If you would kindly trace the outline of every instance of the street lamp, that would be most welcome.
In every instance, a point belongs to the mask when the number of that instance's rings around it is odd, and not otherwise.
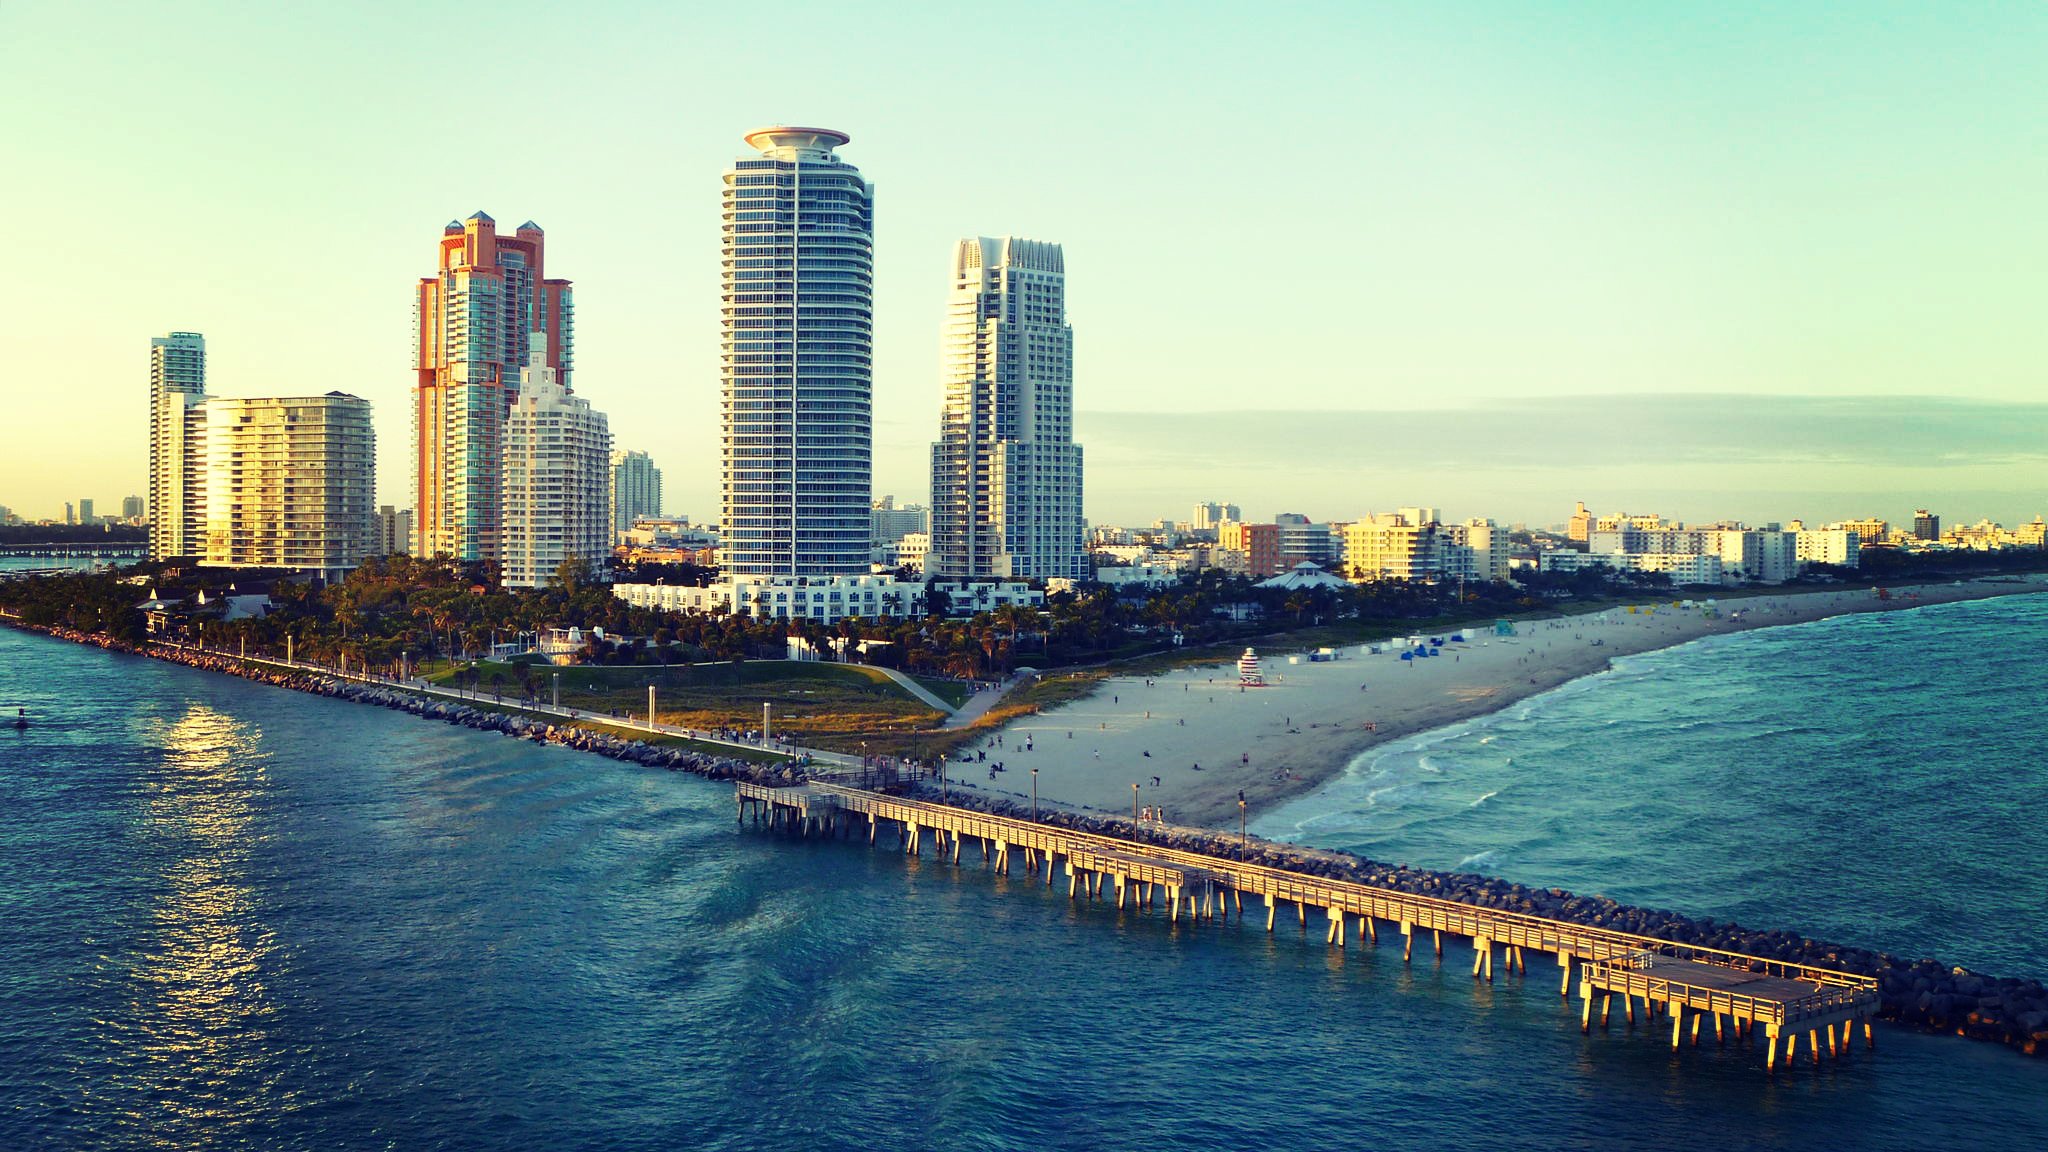
[[[1131,786],[1133,791],[1133,820],[1135,826],[1139,818],[1139,792],[1140,786],[1138,782],[1133,782]]]
[[[1037,787],[1039,770],[1035,766],[1031,770],[1032,794],[1032,817],[1035,823],[1038,819],[1038,804]]]
[[[1245,861],[1248,837],[1246,818],[1247,803],[1244,791],[1240,790],[1238,796],[1238,802],[1240,809],[1241,832],[1240,855],[1240,862]]]

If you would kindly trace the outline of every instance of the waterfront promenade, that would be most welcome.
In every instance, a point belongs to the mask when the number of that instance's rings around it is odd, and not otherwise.
[[[1802,1034],[1811,1060],[1847,1058],[1856,1030],[1874,1048],[1872,1022],[1881,1006],[1877,979],[1841,970],[1698,946],[1506,909],[1491,908],[1284,869],[1212,852],[1195,852],[885,793],[825,780],[783,787],[744,782],[735,786],[738,818],[804,835],[858,835],[877,844],[884,824],[894,827],[902,850],[920,855],[929,841],[938,859],[960,864],[969,841],[978,845],[983,864],[1006,875],[1015,867],[1050,886],[1063,874],[1071,899],[1104,899],[1107,886],[1120,910],[1161,909],[1172,924],[1220,923],[1263,910],[1265,931],[1274,932],[1286,907],[1306,934],[1314,913],[1331,948],[1379,943],[1383,925],[1400,935],[1403,961],[1412,963],[1417,938],[1426,933],[1436,962],[1442,963],[1445,936],[1468,941],[1473,952],[1473,979],[1493,981],[1497,960],[1509,974],[1528,975],[1527,953],[1553,956],[1561,972],[1560,995],[1569,999],[1576,976],[1582,1031],[1612,1028],[1617,999],[1629,1028],[1669,1020],[1672,1049],[1699,1042],[1708,1023],[1717,1044],[1765,1042],[1764,1066],[1772,1072],[1798,1055]]]

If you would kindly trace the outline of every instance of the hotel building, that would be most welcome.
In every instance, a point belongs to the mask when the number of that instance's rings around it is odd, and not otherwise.
[[[930,574],[950,578],[1083,579],[1089,572],[1082,512],[1082,450],[1072,439],[1073,385],[1072,332],[1066,321],[1063,254],[1059,245],[1022,239],[984,237],[961,240],[956,247],[950,298],[942,342],[944,393],[939,440],[933,445]]]
[[[203,458],[193,450],[204,445],[204,417],[198,406],[205,400],[206,368],[204,336],[194,332],[170,332],[150,340],[150,436],[148,485],[149,553],[153,560],[196,555],[201,549],[205,510],[203,502]]]
[[[816,128],[770,127],[745,136],[758,155],[739,159],[725,172],[722,204],[721,367],[721,561],[727,575],[801,577],[867,574],[870,561],[873,196],[871,186],[833,150],[850,139],[845,133]]]
[[[1347,575],[1355,583],[1366,583],[1384,580],[1434,580],[1441,574],[1437,545],[1437,527],[1434,521],[1424,522],[1402,514],[1373,515],[1343,526],[1343,561]]]
[[[546,363],[566,390],[570,386],[573,357],[573,300],[569,281],[545,278],[543,229],[529,220],[508,237],[498,235],[493,218],[480,212],[445,227],[439,246],[437,275],[419,281],[416,300],[416,388],[414,414],[414,457],[416,532],[420,554],[470,560],[498,558],[501,541],[501,467],[505,419],[516,392],[518,375],[536,345],[548,349]]]

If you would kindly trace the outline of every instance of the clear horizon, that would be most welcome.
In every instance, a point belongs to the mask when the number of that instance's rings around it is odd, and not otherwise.
[[[1141,524],[1207,499],[1338,520],[1410,503],[1540,525],[1562,521],[1573,502],[1687,519],[1816,520],[1934,508],[1947,523],[2026,520],[2048,509],[2039,311],[2029,274],[2048,258],[2048,102],[2034,76],[2048,39],[2048,8],[1944,10],[1872,5],[1683,12],[1490,4],[1440,11],[1313,3],[1267,14],[1226,6],[1040,7],[1028,21],[993,22],[949,7],[898,6],[853,26],[822,5],[700,15],[653,5],[506,6],[468,42],[466,8],[371,3],[331,12],[15,2],[0,9],[0,93],[23,114],[0,130],[16,165],[12,274],[0,288],[13,386],[0,432],[0,504],[37,519],[85,496],[105,514],[144,488],[148,338],[172,328],[204,332],[217,395],[354,392],[376,405],[382,501],[407,507],[412,284],[430,271],[442,224],[479,209],[548,229],[550,271],[577,284],[577,392],[610,416],[617,443],[655,456],[670,511],[716,519],[718,174],[762,123],[816,123],[852,134],[843,154],[877,185],[875,495],[922,503],[939,399],[938,337],[950,245],[961,236],[1012,234],[1064,244],[1076,348],[1077,437],[1088,450],[1088,518]],[[763,86],[755,50],[809,20],[833,31]]]

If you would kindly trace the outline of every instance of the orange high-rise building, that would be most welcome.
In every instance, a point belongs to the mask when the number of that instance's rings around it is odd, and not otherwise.
[[[416,308],[415,502],[417,552],[423,556],[447,555],[462,560],[497,559],[500,540],[504,422],[532,348],[544,348],[546,364],[565,387],[570,383],[573,357],[573,303],[570,281],[544,278],[544,231],[529,220],[510,237],[499,236],[493,218],[479,211],[464,221],[448,223],[440,242],[438,275],[419,281]]]

